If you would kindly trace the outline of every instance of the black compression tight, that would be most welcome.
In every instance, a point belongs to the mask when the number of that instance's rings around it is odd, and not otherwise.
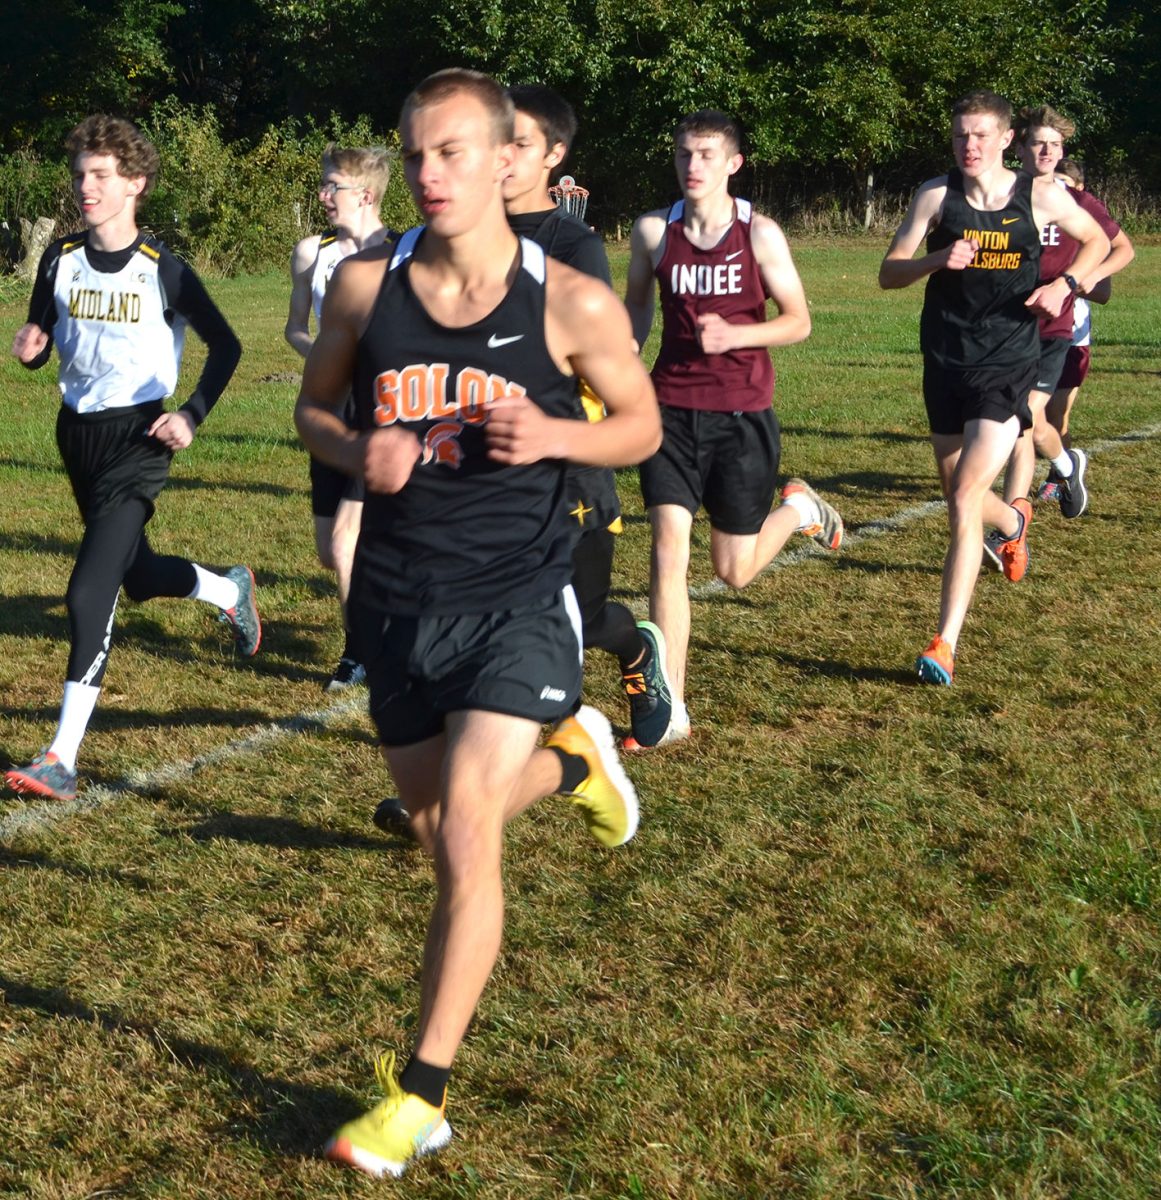
[[[103,679],[119,589],[123,584],[129,598],[138,602],[161,596],[185,598],[193,593],[198,580],[192,563],[181,557],[155,555],[143,531],[152,511],[146,501],[133,499],[87,522],[68,588],[66,599],[71,633],[71,649],[66,680],[99,687]]]
[[[572,556],[572,582],[581,612],[583,643],[585,647],[595,646],[617,656],[623,667],[634,661],[644,647],[632,613],[626,606],[608,600],[615,536],[608,529],[588,532],[579,539]]]

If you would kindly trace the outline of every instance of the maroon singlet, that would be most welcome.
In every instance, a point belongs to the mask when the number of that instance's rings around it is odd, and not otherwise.
[[[659,282],[663,319],[662,342],[652,375],[660,403],[680,408],[730,412],[760,411],[771,406],[776,374],[767,348],[746,348],[713,355],[704,354],[698,341],[696,318],[703,313],[718,313],[730,324],[755,324],[767,320],[767,294],[751,245],[751,202],[734,199],[736,217],[722,240],[711,249],[700,249],[689,242],[682,225],[684,201],[677,201],[669,211],[662,254],[655,271]]]
[[[1040,283],[1048,283],[1067,273],[1081,244],[1052,222],[1041,228]],[[1121,232],[1121,228],[1100,200],[1085,191],[1069,190],[1069,194],[1081,208],[1093,216],[1110,241]],[[1069,296],[1057,318],[1041,318],[1039,328],[1040,338],[1072,339],[1074,296]]]

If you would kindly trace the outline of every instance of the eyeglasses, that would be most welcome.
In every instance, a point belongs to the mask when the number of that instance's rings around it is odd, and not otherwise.
[[[318,194],[327,198],[333,198],[337,192],[345,190],[365,190],[365,185],[355,184],[339,184],[332,181],[328,181],[321,184],[318,189]]]

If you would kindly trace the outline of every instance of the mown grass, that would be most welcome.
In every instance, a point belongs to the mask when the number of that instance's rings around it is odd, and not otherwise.
[[[260,581],[267,636],[254,664],[236,663],[205,607],[179,602],[123,603],[102,704],[82,751],[82,786],[102,803],[64,816],[9,798],[0,812],[0,1082],[6,1098],[0,1193],[36,1197],[328,1197],[394,1190],[440,1197],[913,1197],[1151,1197],[1159,1174],[1160,771],[1153,738],[1161,696],[1152,656],[1160,633],[1157,459],[1160,249],[1145,247],[1098,318],[1094,369],[1074,421],[1078,443],[1105,445],[1091,463],[1092,511],[1071,524],[1041,510],[1033,525],[1033,571],[1018,587],[982,577],[951,690],[920,689],[909,666],[934,626],[945,531],[939,511],[875,538],[868,524],[937,498],[918,389],[917,291],[882,295],[873,286],[881,246],[821,241],[796,250],[816,322],[810,342],[777,355],[785,473],[803,474],[841,503],[852,538],[848,552],[785,565],[740,594],[716,592],[695,603],[690,676],[693,741],[628,765],[643,795],[643,829],[623,852],[600,854],[562,801],[545,801],[509,830],[505,951],[454,1073],[450,1113],[458,1140],[399,1184],[375,1186],[316,1158],[324,1136],[371,1099],[373,1054],[408,1044],[432,879],[420,855],[372,828],[369,812],[390,788],[359,707],[328,709],[319,687],[340,648],[331,583],[313,561],[304,460],[290,421],[297,361],[280,343],[286,288],[280,275],[214,285],[247,350],[237,381],[177,466],[152,528],[157,546],[214,564],[251,561]],[[22,761],[50,736],[67,654],[63,594],[78,528],[53,445],[53,381],[0,363],[6,435],[1,457],[0,758]],[[643,607],[648,543],[631,471],[616,589]],[[625,713],[609,663],[590,658],[589,698],[621,722]],[[189,769],[160,774],[280,722],[285,735]],[[705,526],[698,525],[694,586],[709,581]],[[23,318],[14,300],[0,307],[3,340]]]

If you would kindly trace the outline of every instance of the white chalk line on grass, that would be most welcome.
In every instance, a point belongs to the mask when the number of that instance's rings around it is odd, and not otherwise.
[[[205,768],[266,749],[295,734],[325,728],[366,707],[366,691],[360,688],[325,708],[303,713],[271,723],[195,758],[169,763],[150,771],[133,771],[115,784],[90,787],[73,801],[33,803],[0,817],[0,842],[7,842],[20,833],[42,828],[103,807],[128,794],[150,794],[167,785],[191,777]],[[944,509],[944,500],[934,500],[867,523],[845,537],[843,549],[852,549],[868,541],[899,530]],[[1148,441],[1161,435],[1161,424],[1156,424],[1084,447],[1090,457],[1130,444]],[[808,540],[803,545],[779,555],[761,574],[766,574],[829,553]],[[703,600],[728,589],[719,579],[690,589],[691,600]]]
[[[240,756],[265,750],[289,737],[308,731],[326,728],[358,711],[366,711],[367,697],[365,688],[354,688],[354,694],[346,695],[326,708],[298,714],[261,727],[248,734],[191,759],[168,763],[152,770],[133,770],[115,784],[90,786],[74,800],[36,802],[7,814],[0,821],[0,842],[6,842],[22,832],[45,827],[100,808],[128,794],[148,795],[166,786],[193,776],[202,770]]]
[[[843,537],[842,552],[854,549],[868,541],[894,532],[945,509],[945,500],[939,499],[902,510],[892,516],[868,522]],[[1161,434],[1161,423],[1146,427],[1082,447],[1090,458],[1127,445],[1151,440]],[[758,578],[815,557],[831,557],[831,553],[812,541],[806,540],[802,545],[781,553],[759,573]],[[691,600],[706,600],[731,589],[717,577],[705,583],[689,589]]]

